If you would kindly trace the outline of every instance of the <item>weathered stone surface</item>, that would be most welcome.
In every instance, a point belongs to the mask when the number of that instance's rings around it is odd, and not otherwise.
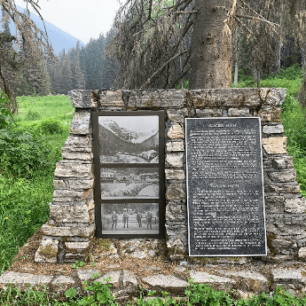
[[[93,179],[87,180],[68,180],[70,179],[63,180],[59,180],[55,179],[53,182],[54,188],[56,190],[85,190],[83,191],[93,188],[94,182],[94,180]]]
[[[131,239],[129,240],[120,240],[119,242],[119,246],[121,253],[121,255],[125,255],[140,259],[148,257],[155,257],[157,254],[159,250],[158,246],[159,240],[157,239]]]
[[[89,180],[93,178],[92,164],[81,164],[69,163],[58,162],[56,165],[55,173],[55,177],[68,178],[74,179],[73,178],[85,180]]]
[[[223,111],[222,113],[222,109],[196,109],[196,113],[197,117],[201,117],[199,118],[206,117],[222,117]]]
[[[166,199],[169,200],[180,199],[185,198],[185,184],[181,183],[173,182],[168,185],[166,195]]]
[[[172,124],[168,129],[166,133],[169,140],[170,139],[184,139],[184,132],[183,127],[177,124]]]
[[[110,271],[105,274],[97,279],[95,280],[97,281],[103,283],[101,284],[106,284],[106,281],[103,279],[110,277],[109,283],[112,284],[113,287],[118,288],[119,286],[119,280],[121,275],[121,271]]]
[[[300,187],[298,183],[297,182],[285,183],[272,183],[272,181],[270,179],[268,183],[265,178],[265,192],[275,192],[290,193],[299,194],[300,192]]]
[[[0,288],[4,288],[9,284],[13,284],[17,286],[22,292],[26,289],[31,286],[36,286],[40,289],[44,289],[44,285],[48,285],[51,281],[53,277],[54,276],[46,275],[35,275],[28,273],[24,273],[9,271],[5,271],[0,277]]]
[[[145,108],[167,107],[178,108],[183,108],[185,103],[186,91],[182,89],[180,90],[165,90],[143,91],[131,91],[128,103],[128,107],[133,108],[138,108],[136,107]]]
[[[288,169],[292,169],[293,167],[293,157],[289,156],[285,156],[283,157],[276,157],[272,159],[272,167],[276,168],[278,170]]]
[[[97,270],[91,269],[88,270],[78,269],[77,273],[79,278],[82,283],[82,285],[85,281],[92,280],[93,275],[97,275],[97,273],[101,273]]]
[[[254,115],[259,116],[263,122],[267,121],[268,122],[280,122],[280,118],[282,110],[278,107],[274,108],[268,109],[261,109],[257,114],[255,111]]]
[[[88,152],[79,152],[80,150],[76,151],[76,149],[64,148],[66,147],[62,148],[62,155],[63,159],[76,160],[82,160],[86,161],[91,162],[93,158],[93,154]],[[87,150],[87,149],[84,148],[84,151]]]
[[[165,163],[166,167],[182,168],[183,167],[184,159],[184,153],[167,153],[166,155],[166,159]]]
[[[286,96],[286,89],[280,88],[260,88],[259,90],[260,96],[263,101],[265,105],[274,106],[281,106],[283,103]]]
[[[83,251],[88,249],[90,245],[90,243],[88,242],[65,242],[64,244],[67,249],[68,250],[70,251],[83,252]]]
[[[260,100],[258,89],[246,88],[241,89],[231,88],[218,88],[214,89],[194,90],[189,91],[190,99],[192,99],[194,104],[196,108],[201,108],[208,107],[212,108],[233,107],[239,108],[244,107],[250,107],[255,108],[259,106],[261,101]]]
[[[54,291],[65,291],[70,288],[73,287],[75,287],[76,283],[73,278],[69,276],[62,275],[57,277],[51,282],[51,286],[52,285]]]
[[[168,204],[166,207],[166,220],[185,220],[186,218],[186,206],[174,204]]]
[[[120,90],[116,91],[102,91],[99,96],[100,97],[99,106],[100,107],[104,108],[105,107],[116,108],[120,108],[124,107],[124,103],[122,97],[122,91]]]
[[[165,175],[167,180],[184,180],[185,178],[185,174],[184,170],[170,169],[165,169]]]
[[[286,213],[288,214],[283,214],[267,215],[266,218],[267,222],[266,223],[267,232],[269,233],[278,235],[286,237],[287,236],[292,236],[301,235],[305,233],[306,214],[290,214]]]
[[[280,134],[284,132],[284,129],[283,125],[279,124],[278,125],[268,126],[263,126],[263,133],[268,134]]]
[[[236,281],[236,287],[237,287],[242,290],[251,290],[252,292],[259,293],[269,290],[268,281],[266,277],[265,277],[261,274],[256,272],[245,270],[241,271],[217,271],[222,275],[228,276],[232,278]]]
[[[300,260],[305,261],[306,261],[306,247],[303,247],[299,249],[298,256]]]
[[[300,282],[305,283],[305,278],[302,274],[300,269],[291,269],[277,268],[279,269],[274,269],[272,270],[272,274],[274,282],[281,282],[279,283],[288,282]]]
[[[70,135],[67,139],[64,147],[75,148],[88,148],[88,150],[91,150],[92,148],[92,136],[90,135]]]
[[[183,280],[171,275],[158,274],[158,275],[149,276],[149,277],[142,278],[142,281],[148,285],[159,290],[165,290],[174,292],[179,293],[177,292],[181,292],[187,287],[185,286],[189,286],[189,283]]]
[[[113,242],[109,247],[108,250],[100,254],[97,258],[105,257],[110,258],[119,258],[118,251]]]
[[[79,228],[73,227],[59,227],[51,226],[47,224],[44,224],[41,228],[42,233],[47,236],[61,236],[65,237],[66,236],[71,237],[75,236],[84,237],[89,237],[93,235],[95,230],[95,226],[96,225],[92,224],[86,227],[77,227]]]
[[[92,130],[91,129],[91,112],[89,111],[79,111],[75,113],[71,123],[70,130],[71,134],[86,135],[91,134]]]
[[[274,172],[269,172],[268,175],[270,179],[274,182],[279,183],[283,183],[292,182],[296,180],[296,172],[293,170],[288,170],[290,171]]]
[[[57,263],[58,247],[58,240],[53,239],[49,238],[43,238],[38,249],[35,254],[35,262],[42,263]]]
[[[283,196],[266,196],[265,199],[265,208],[267,213],[281,213],[284,211],[284,207],[285,199]]]
[[[136,277],[135,274],[127,270],[123,270],[123,277],[122,282],[124,287],[127,292],[134,292],[135,290],[138,286],[138,282]]]
[[[236,108],[230,108],[228,111],[228,116],[231,117],[248,117],[250,116],[250,112],[248,108],[244,108],[240,109]]]
[[[177,266],[175,269],[176,272],[181,273],[185,272],[186,271],[186,267],[181,266]]]
[[[85,190],[81,191],[83,190],[70,189],[66,190],[62,189],[56,189],[58,190],[54,190],[53,197],[54,201],[62,202],[66,202],[68,201],[64,199],[70,198],[74,201],[82,201],[93,197],[93,189]]]
[[[74,108],[79,109],[89,108],[93,108],[97,107],[97,102],[92,93],[92,90],[83,90],[79,89],[77,90],[72,90],[68,92],[71,102]]]
[[[188,115],[188,111],[185,107],[184,109],[178,109],[180,110],[175,109],[171,109],[167,110],[168,119],[173,122],[182,124],[183,122],[184,124],[184,118]]]
[[[263,138],[262,140],[262,144],[267,154],[287,154],[286,145],[287,147],[287,137],[271,137],[269,138]]]
[[[290,199],[286,199],[285,202],[285,211],[289,213],[297,214],[301,213],[305,213],[306,209],[306,207],[305,198],[299,197],[301,198]]]
[[[169,152],[181,152],[185,150],[185,146],[183,141],[174,141],[172,142],[167,142],[166,145],[166,151]]]
[[[226,288],[231,289],[236,283],[234,280],[226,277],[222,277],[215,275],[210,274],[206,272],[203,272],[191,270],[190,273],[190,278],[193,278],[195,283],[199,283],[208,284],[216,288],[217,289],[224,289]]]

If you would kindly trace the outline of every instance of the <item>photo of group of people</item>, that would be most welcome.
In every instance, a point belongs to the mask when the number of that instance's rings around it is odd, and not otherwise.
[[[145,234],[147,233],[152,234],[159,234],[159,203],[132,203],[130,204],[102,204],[101,214],[102,216],[102,234]]]

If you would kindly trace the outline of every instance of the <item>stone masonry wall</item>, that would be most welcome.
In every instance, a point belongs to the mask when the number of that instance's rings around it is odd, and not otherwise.
[[[262,137],[265,191],[268,256],[260,258],[240,258],[238,262],[251,262],[255,260],[274,262],[306,260],[306,208],[305,199],[300,196],[300,188],[296,181],[296,174],[293,168],[293,159],[286,152],[286,138],[283,133],[283,127],[280,122],[281,108],[285,95],[285,89],[263,88],[233,89],[192,90],[122,91],[74,90],[70,92],[71,101],[76,110],[71,126],[70,135],[63,149],[63,160],[56,164],[54,186],[54,198],[50,206],[50,218],[48,223],[42,226],[43,238],[36,255],[36,262],[70,262],[84,258],[88,254],[95,229],[93,189],[94,184],[92,148],[91,112],[99,110],[110,111],[165,110],[165,142],[166,214],[166,247],[168,256],[173,260],[183,260],[188,256],[187,241],[187,231],[184,126],[185,118],[218,117],[260,117],[262,124]],[[54,257],[45,256],[48,245],[54,250]],[[152,241],[151,245],[158,245],[157,241]],[[227,259],[222,258],[222,263],[226,263]]]

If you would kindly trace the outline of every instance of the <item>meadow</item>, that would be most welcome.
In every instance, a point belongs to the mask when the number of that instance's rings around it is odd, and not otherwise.
[[[0,275],[9,267],[18,251],[41,225],[48,221],[49,211],[49,204],[52,200],[53,188],[53,179],[56,162],[61,159],[61,150],[69,134],[69,128],[74,112],[68,96],[23,96],[17,98],[19,106],[18,114],[11,118],[4,109],[5,99],[0,95],[0,208]],[[285,134],[288,138],[288,153],[294,157],[294,163],[302,195],[306,196],[306,128],[305,111],[296,99],[303,77],[301,69],[293,66],[283,71],[279,74],[263,78],[261,82],[261,87],[274,87],[287,88],[287,94],[283,107],[283,111],[281,119],[285,129]],[[255,87],[254,81],[249,78],[242,78],[237,87]],[[11,293],[0,293],[0,299],[1,305],[10,305],[12,301],[8,297]],[[213,291],[212,298],[223,294]],[[261,305],[254,303],[246,304],[242,303],[234,305]],[[44,299],[48,298],[48,293],[40,296]],[[19,305],[32,305],[29,301]],[[279,290],[278,297],[285,297]],[[145,305],[141,299],[138,305]],[[153,302],[149,305],[163,305]],[[53,300],[52,305],[65,305],[63,304],[56,304]],[[233,299],[229,303],[223,305],[232,305]],[[276,303],[272,305],[291,305]],[[8,304],[3,301],[7,297]],[[189,298],[194,298],[193,292]]]

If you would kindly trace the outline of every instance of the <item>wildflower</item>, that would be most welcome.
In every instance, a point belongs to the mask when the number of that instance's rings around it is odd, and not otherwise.
[[[8,217],[5,217],[5,220],[8,220]]]

